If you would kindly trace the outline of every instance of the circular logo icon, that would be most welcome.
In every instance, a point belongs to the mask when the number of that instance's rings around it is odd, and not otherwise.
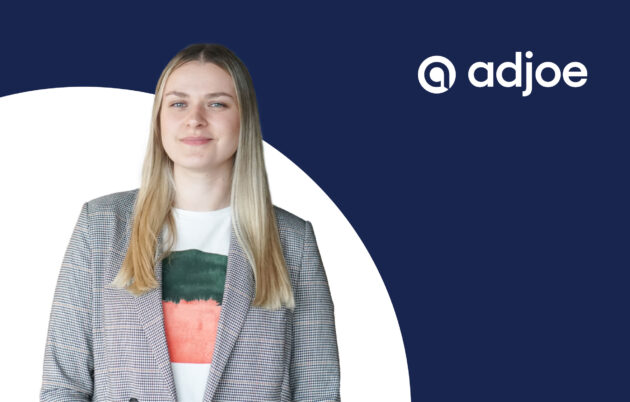
[[[432,56],[425,59],[420,65],[418,71],[418,79],[421,86],[427,91],[434,94],[440,94],[445,92],[451,88],[455,81],[456,75],[455,67],[448,59],[442,56]]]

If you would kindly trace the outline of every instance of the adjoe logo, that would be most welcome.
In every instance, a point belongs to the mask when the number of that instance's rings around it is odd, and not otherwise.
[[[456,75],[455,67],[448,59],[442,56],[431,56],[424,60],[420,65],[418,71],[418,79],[422,87],[427,91],[431,93],[438,94],[444,93],[453,86]],[[428,73],[430,83],[427,79],[427,69]]]
[[[582,63],[573,61],[567,64],[562,70],[555,63],[547,61],[542,63],[536,67],[535,72],[530,61],[525,61],[525,69],[523,73],[522,52],[515,52],[515,62],[507,61],[499,64],[495,73],[494,62],[475,62],[468,68],[468,80],[475,87],[494,87],[495,77],[499,85],[503,87],[513,87],[522,88],[524,77],[525,87],[522,92],[523,97],[529,96],[532,92],[533,86],[533,75],[540,86],[548,88],[556,86],[562,78],[566,85],[575,88],[583,86],[587,80],[587,69]],[[422,62],[418,70],[418,78],[422,87],[430,93],[438,94],[446,92],[453,85],[455,78],[455,69],[453,65],[447,58],[440,56],[431,56]],[[513,70],[514,78],[508,81],[504,76],[505,70]],[[435,66],[430,69],[428,73],[430,81],[426,80],[427,68],[437,64],[446,65],[446,69]],[[543,76],[544,70],[551,70],[552,76],[550,80],[546,80]],[[525,59],[532,59],[533,54],[530,50],[525,53]],[[448,76],[448,86],[446,86],[446,72]]]

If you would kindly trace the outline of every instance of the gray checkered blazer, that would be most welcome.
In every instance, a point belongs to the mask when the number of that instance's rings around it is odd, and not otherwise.
[[[45,350],[42,390],[40,395],[41,401],[176,401],[176,394],[164,329],[161,290],[161,262],[157,263],[155,269],[159,287],[139,297],[109,285],[121,267],[130,237],[133,208],[138,189],[111,194],[86,202],[83,206],[63,260],[54,296]],[[294,312],[285,308],[273,311],[251,306],[255,288],[251,267],[232,230],[229,250],[225,290],[212,363],[203,401],[339,401],[339,366],[333,306],[326,277],[311,224],[280,208],[275,207],[281,242],[288,267],[296,304]]]

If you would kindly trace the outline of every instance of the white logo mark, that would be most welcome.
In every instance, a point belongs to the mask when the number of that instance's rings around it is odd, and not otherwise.
[[[452,87],[455,81],[456,75],[455,67],[448,59],[442,56],[431,56],[424,60],[420,65],[418,71],[418,79],[421,86],[427,91],[434,94],[440,94],[445,92]],[[434,64],[440,64],[431,67],[428,73],[430,81],[427,81],[426,69]]]

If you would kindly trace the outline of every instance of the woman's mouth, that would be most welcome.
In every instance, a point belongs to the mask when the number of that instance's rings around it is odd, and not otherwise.
[[[195,137],[188,137],[181,140],[181,141],[189,145],[202,145],[206,144],[212,140],[211,138]]]

